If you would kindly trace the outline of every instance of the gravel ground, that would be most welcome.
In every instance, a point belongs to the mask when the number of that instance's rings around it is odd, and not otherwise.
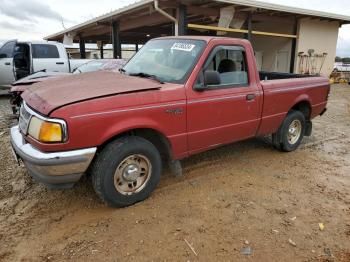
[[[88,178],[84,178],[71,190],[49,190],[31,179],[23,167],[16,165],[10,152],[8,128],[12,121],[8,116],[7,100],[0,97],[0,261],[60,261],[69,259],[76,261],[350,261],[350,88],[346,85],[333,85],[327,114],[314,120],[314,134],[305,140],[298,151],[290,153],[281,153],[273,149],[267,139],[254,139],[230,145],[183,160],[184,177],[178,179],[166,173],[157,189],[147,201],[122,209],[112,209],[101,203],[94,193]]]

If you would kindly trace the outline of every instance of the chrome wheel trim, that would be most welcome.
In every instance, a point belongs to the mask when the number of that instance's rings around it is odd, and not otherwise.
[[[296,119],[292,121],[288,128],[287,138],[289,143],[289,144],[293,145],[297,143],[301,135],[302,131],[302,124],[300,120]]]
[[[149,160],[146,156],[138,154],[134,154],[127,157],[121,161],[116,170],[114,176],[114,185],[116,190],[120,193],[124,195],[131,195],[142,191],[148,182],[151,176],[152,170],[152,166]]]

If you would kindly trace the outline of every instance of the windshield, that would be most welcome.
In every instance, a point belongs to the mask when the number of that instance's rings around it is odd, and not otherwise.
[[[205,41],[199,40],[171,39],[158,39],[149,41],[145,46],[144,45],[127,64],[124,68],[125,73],[131,75],[148,75],[153,76],[164,82],[179,83],[184,83],[198,59],[205,45]]]

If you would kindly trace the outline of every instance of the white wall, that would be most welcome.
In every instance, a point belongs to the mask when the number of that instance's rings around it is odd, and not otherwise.
[[[328,77],[332,71],[334,66],[334,62],[336,54],[336,49],[338,36],[339,26],[339,22],[335,21],[334,22],[324,21],[317,19],[304,18],[299,20],[298,27],[298,35],[296,51],[296,56],[299,52],[303,52],[307,53],[309,49],[314,49],[316,54],[328,53],[323,66],[321,73],[321,75]],[[295,65],[295,72],[300,73],[299,66],[300,59],[301,58],[297,57]],[[320,68],[321,59],[317,59],[317,68]]]
[[[316,54],[328,53],[322,68],[321,74],[328,77],[333,69],[339,28],[339,22],[322,21],[318,19],[303,18],[298,20],[298,36],[296,48],[296,56],[292,58],[292,39],[290,38],[268,36],[254,35],[252,37],[252,44],[255,51],[258,52],[262,62],[261,66],[261,70],[268,71],[277,71],[277,58],[278,52],[288,52],[289,54],[287,63],[290,64],[292,59],[295,59],[294,73],[300,73],[299,66],[299,59],[297,55],[299,52],[303,52],[307,53],[308,49],[314,49]],[[273,21],[253,22],[253,30],[260,31],[287,34],[294,34],[294,21],[286,19],[279,22]],[[233,33],[229,33],[225,36],[243,38],[244,34]],[[316,62],[318,63],[316,67],[318,72],[322,61],[320,58]],[[289,73],[290,67],[285,71]]]
[[[254,35],[252,37],[252,44],[255,51],[262,53],[262,61],[261,70],[266,71],[277,71],[277,56],[278,52],[288,52],[288,60],[287,62],[290,66],[291,56],[292,39],[290,38]],[[274,22],[273,21],[269,22],[265,21],[260,23],[253,24],[253,30],[260,31],[276,33],[289,34],[293,34],[293,22],[288,21]],[[289,65],[285,72],[289,72],[290,67]]]
[[[259,53],[260,58],[258,62],[263,64],[258,65],[260,70],[267,71],[277,71],[277,54],[281,51],[285,51],[289,53],[287,64],[290,65],[291,55],[292,40],[290,38],[256,35],[252,35],[252,44],[255,52]],[[280,23],[265,21],[263,22],[253,23],[253,30],[260,31],[276,33],[293,34],[293,23],[286,21],[281,21]],[[245,35],[241,33],[228,33],[224,35],[230,37],[243,38]],[[285,72],[289,72],[290,66],[288,68]]]
[[[288,52],[288,65],[290,65],[292,40],[287,38],[275,37],[265,36],[261,36],[255,35],[257,36],[253,36],[252,41],[253,47],[256,52],[262,52],[262,61],[261,70],[266,71],[277,71],[277,56],[278,52],[283,51]],[[289,72],[289,66],[285,72]]]

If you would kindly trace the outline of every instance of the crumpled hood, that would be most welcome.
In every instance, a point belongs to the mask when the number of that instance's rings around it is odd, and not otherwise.
[[[94,72],[76,75],[64,76],[57,78],[49,79],[46,81],[34,84],[24,91],[22,97],[26,103],[37,111],[45,115],[47,115],[54,110],[59,107],[77,102],[110,95],[154,89],[160,89],[161,84],[154,80],[126,75],[115,72],[103,71]]]
[[[21,79],[13,83],[10,92],[23,92],[30,86],[35,83],[46,81],[51,78],[56,77],[60,77],[64,76],[71,75],[71,73],[55,72],[53,72],[39,71]]]

